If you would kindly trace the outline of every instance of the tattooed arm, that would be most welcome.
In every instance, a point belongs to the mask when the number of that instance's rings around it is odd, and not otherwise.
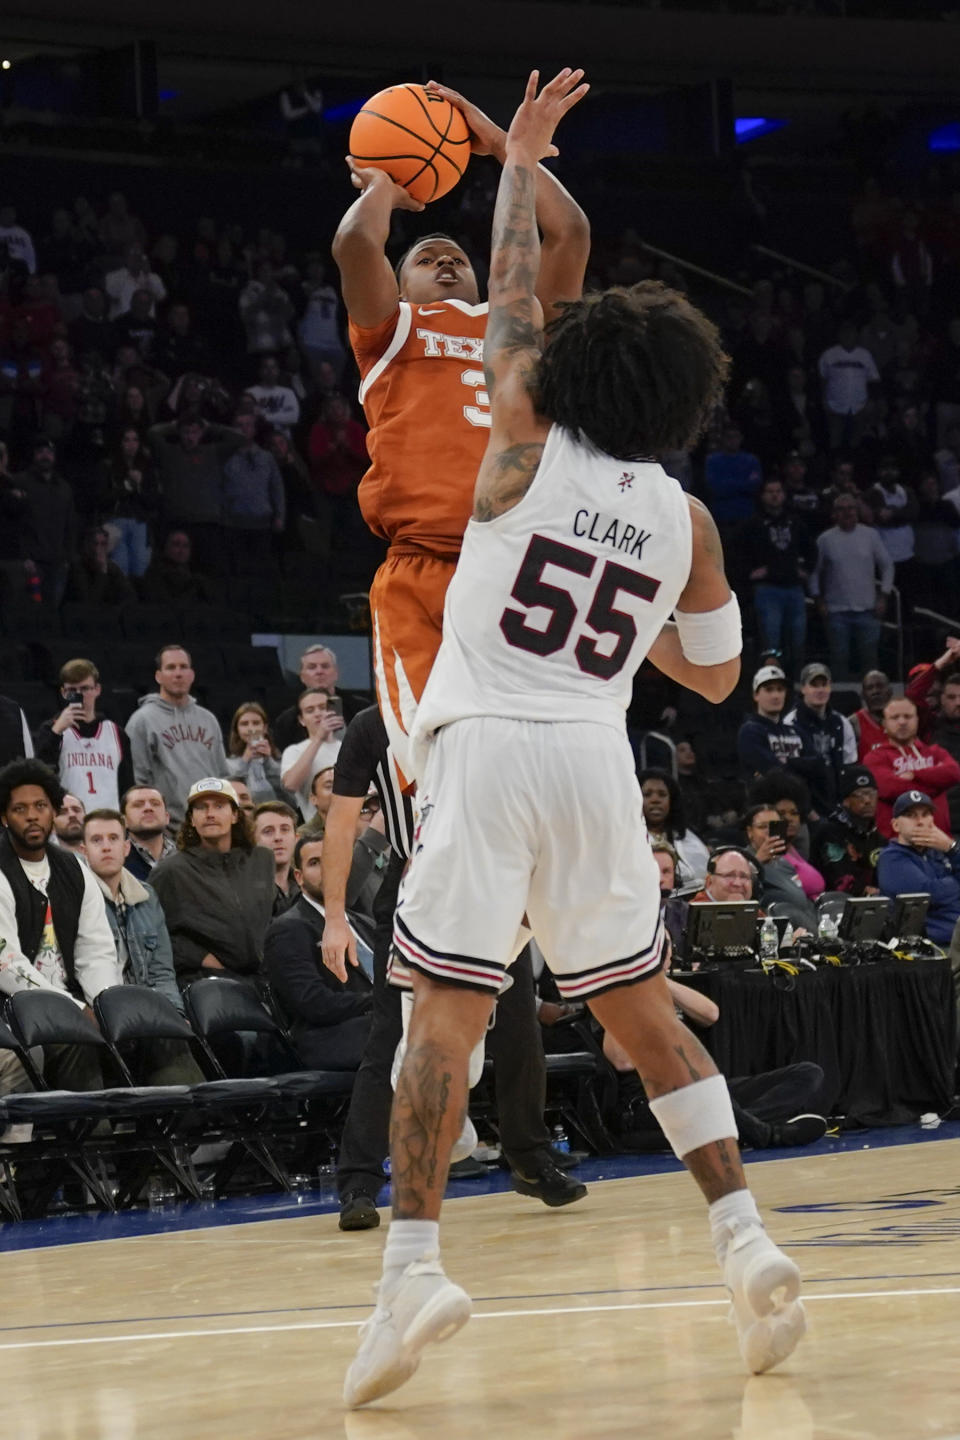
[[[725,574],[723,548],[715,522],[706,508],[699,500],[689,497],[692,531],[692,558],[690,578],[675,608],[684,613],[694,614],[718,610],[730,600],[732,593]],[[668,621],[648,653],[649,660],[668,677],[715,702],[725,699],[735,688],[740,676],[740,657],[713,665],[695,664],[684,655],[676,625]]]
[[[581,294],[590,248],[590,225],[583,210],[555,176],[539,163],[535,171],[535,214],[542,237],[536,292],[547,324],[559,311],[559,302],[578,299]],[[471,149],[474,154],[494,156],[501,164],[505,164],[507,133],[464,96],[447,87],[430,80],[426,88],[432,93],[442,96],[463,114],[471,133]]]
[[[542,341],[542,313],[535,294],[541,251],[535,213],[537,165],[544,155],[556,153],[550,139],[561,116],[587,92],[579,82],[583,71],[564,70],[537,96],[538,74],[533,71],[523,101],[508,132],[505,159],[495,207],[489,287],[489,316],[484,346],[484,371],[492,412],[491,437],[478,476],[474,501],[474,519],[488,521],[516,506],[533,482],[550,423],[536,414],[530,392]]]

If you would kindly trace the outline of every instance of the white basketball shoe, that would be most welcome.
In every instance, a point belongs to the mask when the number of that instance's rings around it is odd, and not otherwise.
[[[361,1328],[359,1350],[347,1373],[343,1394],[347,1408],[361,1406],[388,1394],[403,1384],[416,1372],[425,1345],[449,1339],[471,1316],[472,1303],[466,1292],[447,1278],[438,1259],[411,1262],[389,1289],[381,1282],[375,1311]]]
[[[800,1273],[794,1262],[776,1247],[761,1225],[751,1224],[737,1228],[728,1244],[724,1264],[724,1278],[732,1300],[731,1318],[737,1329],[741,1353],[747,1369],[755,1375],[765,1372],[789,1356],[806,1331],[806,1315],[799,1299]]]

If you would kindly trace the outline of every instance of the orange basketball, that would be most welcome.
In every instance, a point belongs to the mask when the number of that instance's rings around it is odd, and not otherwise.
[[[416,200],[427,203],[445,195],[461,179],[470,157],[470,135],[464,116],[445,99],[431,94],[420,84],[408,83],[385,89],[368,100],[353,122],[349,138],[350,153],[359,167],[370,166],[383,169]]]

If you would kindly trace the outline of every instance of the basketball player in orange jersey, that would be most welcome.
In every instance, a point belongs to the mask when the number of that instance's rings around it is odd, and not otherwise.
[[[370,590],[378,698],[396,762],[406,778],[411,774],[408,737],[414,713],[440,644],[444,602],[472,507],[474,482],[489,438],[490,410],[483,376],[483,340],[488,316],[469,257],[448,235],[430,235],[413,244],[394,272],[385,254],[393,209],[424,209],[381,169],[359,169],[349,160],[354,185],[363,192],[341,220],[333,245],[349,320],[350,339],[361,374],[360,396],[368,420],[371,466],[358,489],[365,522],[391,546]],[[536,215],[543,239],[536,294],[547,320],[553,317],[558,302],[580,297],[589,250],[589,225],[581,209],[549,171],[539,166],[536,181]],[[506,132],[457,93],[431,82],[428,88],[462,110],[471,132],[473,153],[505,157]]]

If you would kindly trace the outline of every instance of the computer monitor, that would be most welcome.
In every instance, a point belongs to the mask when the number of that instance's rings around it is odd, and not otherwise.
[[[756,902],[742,901],[697,903],[689,905],[685,949],[686,955],[707,954],[722,958],[725,953],[755,951],[759,906]]]
[[[865,943],[878,942],[884,938],[889,917],[889,900],[881,895],[873,897],[847,897],[839,926],[839,939],[853,943]]]
[[[896,895],[888,923],[887,938],[918,939],[924,936],[930,901],[929,895],[925,893],[905,893]]]

